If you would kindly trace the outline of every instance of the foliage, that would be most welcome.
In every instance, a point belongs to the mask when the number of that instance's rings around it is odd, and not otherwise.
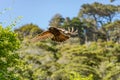
[[[112,40],[116,42],[120,43],[120,39],[119,41],[120,37],[120,34],[119,36],[120,32],[120,21],[118,20],[116,21],[115,21],[111,23],[107,24],[104,26],[105,30],[105,31],[107,34],[109,40]]]
[[[27,24],[20,27],[20,28],[13,30],[18,33],[19,39],[21,39],[21,40],[26,37],[30,38],[33,37],[38,34],[42,32],[44,30],[40,29],[37,25],[30,23],[32,24]]]
[[[81,22],[81,20],[77,17],[75,17],[71,19],[68,17],[66,17],[62,26],[63,28],[68,29],[68,28],[72,30],[73,27],[74,31],[77,30],[79,31],[77,31],[78,35],[72,36],[70,37],[74,37],[78,36],[80,40],[80,44],[84,44],[85,43],[84,40],[84,35],[83,37],[84,32],[83,34],[84,30],[83,22]]]
[[[39,42],[35,44],[31,43],[28,47],[28,45],[24,45],[18,52],[21,57],[21,60],[25,61],[24,65],[22,66],[26,66],[26,69],[20,70],[21,71],[22,78],[20,79],[33,79],[37,80],[42,79],[46,80],[47,79],[56,80],[60,79],[65,80],[70,80],[68,79],[75,80],[88,80],[86,79],[93,80],[110,80],[112,79],[119,80],[120,73],[120,69],[119,67],[120,63],[119,62],[120,58],[118,56],[120,53],[120,45],[113,42],[102,42],[100,41],[96,43],[97,42],[93,42],[88,45],[88,44],[83,45],[79,45],[76,41],[78,38],[74,42],[70,40],[66,42],[63,44],[58,44],[60,43],[55,44],[55,45],[48,40],[49,41],[43,42]],[[22,75],[25,74],[26,76]]]
[[[119,6],[108,4],[103,4],[96,2],[95,2],[91,4],[84,4],[82,5],[80,10],[78,14],[78,16],[84,24],[84,30],[85,42],[87,43],[91,41],[97,41],[98,39],[107,40],[105,41],[110,41],[109,37],[110,35],[109,36],[109,31],[105,31],[104,26],[106,24],[112,24],[110,23],[114,22],[115,19],[117,19],[116,16],[119,16]]]
[[[103,4],[96,2],[92,3],[94,4],[86,4],[82,5],[82,8],[80,9],[79,16],[83,16],[85,18],[89,18],[89,17],[93,18],[96,22],[103,24],[105,23],[103,22],[111,22],[114,17],[115,15],[116,17],[116,13],[117,15],[119,11],[118,10],[119,7],[117,6],[108,4],[108,5]]]
[[[80,74],[79,74],[75,72],[71,72],[70,79],[71,80],[93,80],[92,75],[90,75],[87,77],[81,77]]]
[[[113,18],[117,14],[118,10],[117,11],[118,6],[110,5],[106,5],[99,3],[96,2],[92,4],[84,4],[81,9],[80,14],[83,16],[75,17],[71,19],[69,17],[63,18],[60,14],[56,14],[51,20],[49,25],[51,26],[58,27],[62,27],[66,29],[69,27],[70,28],[74,27],[75,30],[78,29],[78,36],[74,37],[71,37],[68,41],[61,43],[53,42],[50,40],[43,41],[35,43],[31,43],[26,41],[25,44],[22,41],[21,44],[17,38],[18,36],[20,40],[23,39],[23,41],[32,37],[42,32],[42,28],[41,30],[37,25],[31,24],[27,24],[22,26],[18,29],[15,29],[14,32],[9,28],[16,25],[16,21],[17,21],[21,18],[17,18],[9,25],[10,27],[8,27],[4,28],[0,25],[0,80],[120,80],[120,49],[119,40],[120,42],[119,29],[120,22],[119,20],[115,21],[112,22]],[[99,27],[99,23],[103,25]],[[79,40],[81,43],[83,44],[79,44]],[[105,37],[105,39],[102,38]],[[110,40],[105,40],[108,39]]]
[[[8,27],[6,28],[2,28],[4,27],[0,26],[0,79],[3,80],[14,79],[15,77],[15,73],[12,72],[12,69],[16,66],[18,62],[18,57],[19,59],[18,54],[14,53],[13,52],[19,48],[19,40],[17,38],[17,34],[10,30],[12,29]]]
[[[57,14],[54,16],[53,17],[50,21],[49,26],[56,27],[61,27],[62,23],[63,23],[64,19],[61,14]]]

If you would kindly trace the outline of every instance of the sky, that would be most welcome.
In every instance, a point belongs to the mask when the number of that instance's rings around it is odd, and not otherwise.
[[[83,4],[87,4],[88,3],[90,4],[95,2],[99,2],[105,4],[111,4],[118,5],[120,4],[120,0],[118,0],[112,3],[108,0],[0,0],[0,24],[5,27],[6,26],[8,25],[17,18],[19,17],[17,16],[22,16],[22,19],[21,20],[17,20],[19,21],[15,27],[16,28],[18,28],[26,24],[28,24],[32,23],[39,26],[40,28],[45,29],[49,27],[49,22],[55,14],[59,13],[60,14],[65,18],[65,17],[69,17],[72,18],[77,16],[80,9]],[[5,10],[6,9],[8,10]]]

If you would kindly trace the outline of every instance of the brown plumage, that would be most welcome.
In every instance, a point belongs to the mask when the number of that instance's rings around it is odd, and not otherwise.
[[[48,30],[38,35],[34,38],[33,37],[32,42],[35,42],[40,40],[44,40],[48,38],[49,38],[54,41],[58,42],[62,42],[65,41],[70,38],[70,34],[72,34],[72,33],[63,29],[54,27],[50,27]]]

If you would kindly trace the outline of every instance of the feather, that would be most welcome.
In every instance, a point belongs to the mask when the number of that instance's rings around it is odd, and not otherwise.
[[[40,34],[39,34],[32,39],[31,41],[34,42],[41,40],[44,40],[48,38],[52,38],[53,36],[53,35],[50,31],[46,31],[44,32]]]

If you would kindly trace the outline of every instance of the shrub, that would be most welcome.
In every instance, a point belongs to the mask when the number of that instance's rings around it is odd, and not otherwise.
[[[4,27],[0,26],[0,80],[4,80],[13,79],[15,78],[14,73],[11,74],[11,73],[13,70],[13,66],[17,65],[18,61],[18,57],[19,58],[17,54],[14,53],[14,51],[18,49],[20,45],[19,42],[20,41],[16,38],[17,36],[17,34],[12,31],[10,27],[2,28]]]

